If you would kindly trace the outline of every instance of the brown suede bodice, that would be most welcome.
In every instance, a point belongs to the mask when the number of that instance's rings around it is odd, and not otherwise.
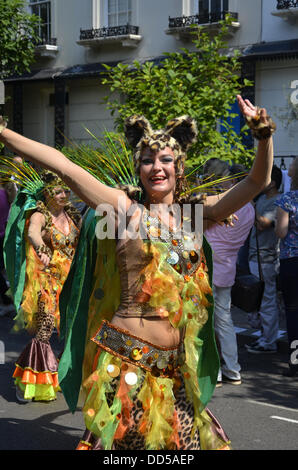
[[[120,305],[115,315],[122,316],[138,317],[145,316],[157,316],[154,309],[150,308],[146,303],[141,303],[137,301],[136,297],[140,290],[141,272],[147,265],[151,261],[152,257],[144,252],[143,247],[143,243],[145,243],[142,239],[129,240],[117,247],[117,260],[119,271],[121,287]]]
[[[190,276],[196,271],[200,264],[201,260],[201,254],[200,247],[195,247],[189,244],[191,241],[191,237],[184,233],[177,241],[175,238],[175,232],[167,230],[156,218],[149,217],[151,222],[148,230],[149,238],[144,240],[140,238],[134,239],[129,239],[118,241],[116,254],[121,286],[121,291],[120,304],[115,315],[123,317],[155,317],[159,316],[155,308],[151,307],[146,300],[146,295],[142,290],[142,286],[144,279],[142,273],[152,260],[153,256],[149,248],[147,250],[145,244],[150,247],[155,241],[162,245],[166,253],[167,266],[171,271],[172,267],[181,277],[182,281]],[[150,237],[150,231],[152,228],[154,232],[154,238]]]

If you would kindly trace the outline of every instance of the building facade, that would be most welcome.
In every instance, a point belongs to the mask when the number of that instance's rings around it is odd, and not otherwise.
[[[261,41],[248,48],[244,52],[245,57],[255,65],[255,98],[257,103],[261,103],[266,108],[277,124],[277,130],[275,136],[274,143],[276,162],[287,168],[292,157],[298,154],[298,24],[298,2],[294,0],[262,0],[262,22]]]
[[[269,59],[258,49],[268,43],[290,41],[293,46],[297,36],[298,28],[295,15],[291,21],[272,14],[280,3],[275,0],[159,0],[53,0],[29,0],[27,8],[42,18],[40,29],[41,42],[36,48],[36,61],[30,73],[6,80],[6,93],[12,98],[7,101],[6,110],[14,129],[29,137],[50,145],[62,145],[70,141],[87,144],[90,138],[84,127],[99,135],[105,129],[113,129],[113,119],[101,100],[110,92],[101,84],[100,73],[104,71],[104,64],[131,63],[135,61],[158,60],[166,52],[176,51],[183,47],[192,47],[189,31],[189,24],[196,23],[215,31],[218,27],[218,21],[223,18],[226,12],[230,12],[233,20],[229,33],[228,42],[231,49],[238,48],[242,51],[242,76],[255,81],[255,88],[248,89],[246,97],[267,107],[278,123],[277,142],[277,155],[291,155],[295,148],[294,121],[286,127],[284,118],[291,84],[298,78],[296,56],[275,58],[274,53]],[[298,8],[289,8],[298,12]]]

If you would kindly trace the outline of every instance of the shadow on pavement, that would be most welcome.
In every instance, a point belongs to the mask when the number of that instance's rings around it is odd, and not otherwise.
[[[1,418],[0,431],[1,438],[0,443],[0,450],[75,450],[82,433],[81,429],[54,423],[57,418],[61,418],[65,415],[69,414],[69,410],[63,411],[59,411],[51,413],[46,413],[43,404],[42,415],[34,419],[8,418]],[[19,406],[31,406],[29,404]]]

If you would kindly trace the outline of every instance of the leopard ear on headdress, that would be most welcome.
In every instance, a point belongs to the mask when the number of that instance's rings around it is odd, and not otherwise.
[[[196,122],[194,119],[189,116],[186,115],[179,117],[173,119],[168,122],[165,128],[165,132],[175,139],[179,144],[181,148],[184,152],[192,145],[196,142],[198,133]]]
[[[144,116],[138,115],[133,115],[125,119],[124,126],[124,132],[128,142],[135,149],[137,145],[144,136],[150,136],[153,132],[150,124],[148,120]]]
[[[40,176],[43,181],[45,184],[49,184],[53,182],[57,177],[57,175],[56,175],[52,172],[50,170],[42,169],[40,173]]]

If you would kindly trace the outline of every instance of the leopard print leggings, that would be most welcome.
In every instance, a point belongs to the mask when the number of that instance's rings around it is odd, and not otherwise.
[[[54,327],[55,327],[55,320],[54,316],[44,311],[45,304],[41,299],[39,295],[38,304],[38,310],[36,324],[37,324],[36,339],[44,343],[49,343],[49,341],[52,335]]]

